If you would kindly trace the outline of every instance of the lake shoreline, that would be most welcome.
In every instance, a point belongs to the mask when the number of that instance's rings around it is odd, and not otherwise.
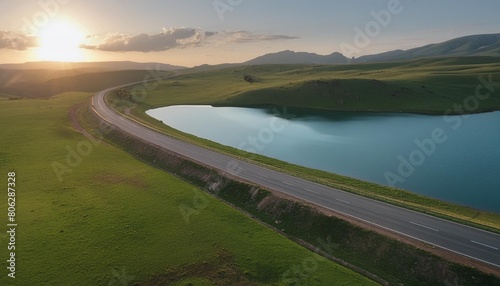
[[[429,111],[415,110],[372,110],[368,109],[352,110],[330,109],[325,108],[325,109],[309,107],[297,106],[280,106],[272,104],[239,105],[233,104],[214,103],[209,105],[216,108],[219,107],[252,108],[256,109],[265,108],[284,108],[295,109],[310,112],[312,113],[317,112],[351,113],[384,114],[401,114],[418,115],[441,116],[455,116],[488,113],[500,111],[500,107],[497,109],[490,108],[486,109],[479,109],[475,111],[471,112],[464,113],[452,112],[450,113]],[[163,107],[174,106],[179,106],[177,105],[168,105]],[[180,104],[183,105],[190,105],[188,104]]]
[[[388,113],[336,112],[324,111],[311,113],[307,110],[290,108],[282,109],[269,106],[265,108],[245,108],[241,107],[222,109],[208,105],[180,105],[164,107],[170,109],[166,118],[156,116],[150,112],[158,109],[160,113],[163,108],[148,110],[147,113],[170,127],[189,134],[227,146],[292,164],[382,185],[389,188],[396,186],[409,192],[444,201],[489,212],[500,213],[496,206],[490,205],[494,198],[484,200],[486,204],[467,198],[475,185],[471,185],[476,172],[466,176],[467,180],[458,178],[465,175],[457,175],[467,171],[467,165],[450,163],[468,148],[468,144],[462,144],[464,132],[470,132],[469,120],[473,125],[475,118],[484,118],[486,113],[467,119],[459,117],[438,117],[426,115]],[[272,120],[282,120],[275,122],[276,126],[288,126],[284,133],[280,130],[272,131],[266,124]],[[459,169],[447,173],[445,177],[437,179],[431,176],[435,173],[439,173],[441,168]],[[442,133],[443,141],[431,143],[432,135],[436,130]],[[498,183],[486,186],[483,196],[487,198],[493,196],[489,190]],[[454,133],[453,126],[465,122],[460,133]],[[249,136],[263,139],[254,143],[244,141]],[[303,146],[302,152],[294,152],[289,145]],[[470,165],[484,156],[477,157],[469,156]],[[418,144],[431,144],[432,150],[427,150]],[[458,136],[462,139],[447,140],[446,145],[440,146],[450,137]],[[411,170],[410,175],[400,171],[403,167]],[[422,162],[414,162],[415,154],[421,157]],[[419,168],[423,161],[427,161],[425,167]],[[315,146],[313,151],[304,146]],[[451,157],[441,156],[443,152]],[[496,118],[495,113],[488,113]],[[198,122],[191,125],[190,121]],[[302,127],[308,129],[299,131]],[[221,128],[226,131],[216,131]],[[226,130],[232,130],[228,135]],[[190,108],[197,108],[193,112]],[[419,150],[423,148],[425,153]]]

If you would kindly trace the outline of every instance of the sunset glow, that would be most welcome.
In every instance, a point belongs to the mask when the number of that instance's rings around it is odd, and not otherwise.
[[[79,47],[86,36],[76,25],[67,20],[57,20],[43,28],[38,35],[39,47],[37,53],[39,60],[48,61],[81,61],[85,59],[84,52]]]

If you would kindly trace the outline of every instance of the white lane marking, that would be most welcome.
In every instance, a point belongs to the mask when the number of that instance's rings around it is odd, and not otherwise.
[[[410,223],[424,228],[435,231],[435,232],[439,232],[439,230],[423,225],[413,222],[410,221]]]
[[[316,194],[320,194],[320,193],[306,188],[305,190],[309,192],[315,193]]]
[[[482,246],[490,248],[495,250],[499,250],[499,248],[485,244],[472,240],[471,241],[471,242]]]
[[[291,183],[287,183],[289,182],[282,181],[282,183],[283,183],[290,186],[296,186]]]
[[[422,242],[447,250],[451,252],[459,254],[466,257],[492,265],[496,267],[500,267],[500,265],[472,256],[443,246],[411,235],[392,229],[373,222],[369,221],[348,213],[336,210],[332,208],[318,203],[317,205],[321,206],[327,209],[329,209],[333,211],[338,212],[343,214],[376,226],[387,230],[393,232],[397,233],[404,236],[409,237]]]
[[[351,204],[352,203],[341,199],[336,198],[336,200],[347,204]]]

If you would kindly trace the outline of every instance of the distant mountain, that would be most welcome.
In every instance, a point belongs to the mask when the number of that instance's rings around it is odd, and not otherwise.
[[[19,64],[0,64],[0,69],[40,69],[59,70],[78,69],[99,70],[103,71],[108,70],[108,71],[117,70],[139,70],[158,69],[166,71],[184,69],[186,67],[160,63],[141,63],[126,61],[91,62],[50,62],[44,61],[42,62],[30,62]]]
[[[343,64],[348,63],[348,59],[340,53],[333,53],[329,55],[319,55],[314,53],[300,52],[296,52],[288,50],[279,52],[267,54],[243,63],[249,65],[272,64]]]
[[[434,44],[407,50],[395,50],[377,54],[364,56],[351,60],[339,53],[333,53],[329,55],[319,55],[314,53],[300,52],[296,52],[288,50],[275,53],[266,54],[243,63],[248,65],[271,64],[335,64],[358,63],[384,62],[408,60],[437,57],[455,57],[478,56],[491,56],[500,57],[500,34],[487,34],[483,35],[475,35],[462,37],[450,40],[442,43]]]
[[[222,63],[224,64],[219,64],[213,65],[205,64],[197,66],[195,66],[191,68],[189,68],[189,71],[196,72],[202,72],[216,70],[233,67],[240,66],[243,64],[237,63]]]
[[[404,50],[396,50],[384,53],[359,57],[353,62],[360,63],[376,62],[397,61],[436,57],[455,57],[478,56],[491,56],[500,57],[500,34],[486,34],[482,35],[475,35],[462,37],[436,44],[432,44],[403,51]]]

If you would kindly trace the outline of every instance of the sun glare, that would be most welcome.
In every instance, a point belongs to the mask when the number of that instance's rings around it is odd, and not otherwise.
[[[74,24],[72,22],[65,20],[59,20],[51,23],[42,29],[40,31],[38,37],[39,43],[38,56],[40,60],[53,61],[67,61],[71,62],[84,60],[84,54],[83,50],[79,48],[85,37],[84,33]]]

